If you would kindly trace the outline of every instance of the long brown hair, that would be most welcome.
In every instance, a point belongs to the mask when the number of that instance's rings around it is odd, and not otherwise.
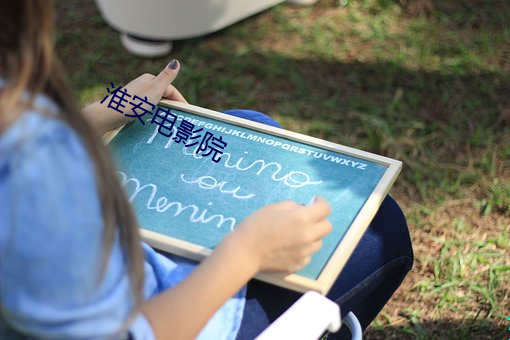
[[[35,94],[42,93],[50,97],[59,105],[60,111],[59,117],[73,128],[81,138],[95,166],[95,174],[104,223],[103,239],[102,276],[117,233],[122,247],[127,257],[127,263],[136,306],[140,304],[143,284],[143,263],[139,232],[135,216],[118,180],[111,158],[98,136],[81,113],[67,84],[63,73],[54,54],[54,38],[53,33],[54,17],[51,0],[1,0],[0,5],[0,74],[6,81],[5,87],[0,90],[0,133],[17,119],[23,105],[30,106]],[[22,101],[21,97],[25,90],[32,94],[28,101]]]

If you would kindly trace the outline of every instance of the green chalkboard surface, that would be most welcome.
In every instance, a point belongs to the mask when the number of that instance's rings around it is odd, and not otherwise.
[[[159,125],[151,124],[152,116],[144,116],[145,126],[138,120],[124,127],[109,144],[118,168],[121,181],[138,217],[144,235],[153,246],[198,260],[204,257],[244,218],[267,204],[289,199],[305,204],[318,194],[328,200],[333,209],[329,219],[333,225],[333,232],[325,238],[322,248],[313,256],[311,263],[297,273],[286,277],[271,275],[260,275],[260,279],[301,291],[312,289],[325,293],[347,260],[402,167],[400,162],[318,139],[271,127],[197,107],[174,102],[161,102],[162,107],[170,107],[177,118],[167,137],[158,132]],[[198,143],[188,148],[174,140],[180,123],[183,119],[203,130],[192,135]],[[206,131],[227,144],[223,148],[215,147],[219,151],[213,159],[214,151],[207,156],[197,150]]]

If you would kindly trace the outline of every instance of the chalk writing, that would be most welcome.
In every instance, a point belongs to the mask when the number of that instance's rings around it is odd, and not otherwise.
[[[262,159],[251,161],[245,161],[243,156],[237,159],[237,160],[234,164],[234,160],[231,161],[232,155],[227,152],[222,152],[222,164],[227,168],[234,168],[240,171],[246,171],[251,169],[256,170],[255,175],[261,175],[264,171],[268,174],[271,170],[265,171],[266,169],[272,169],[272,170],[271,178],[275,181],[283,181],[285,185],[294,188],[299,188],[308,185],[317,185],[322,183],[322,181],[315,181],[311,179],[309,175],[304,172],[292,170],[284,174],[279,174],[282,170],[282,166],[280,163],[273,161],[268,162],[268,161]],[[181,152],[185,155],[192,156],[197,159],[203,158],[197,147],[190,152],[186,146],[184,146]],[[147,139],[147,144],[152,144],[157,133],[155,132]],[[170,148],[172,144],[170,140],[164,147],[166,149]],[[248,155],[247,150],[243,154]]]
[[[251,198],[255,196],[253,193],[245,195],[238,195],[237,192],[242,188],[239,186],[232,190],[227,190],[223,187],[228,184],[226,181],[218,182],[214,177],[210,176],[203,176],[199,177],[194,180],[187,180],[184,178],[184,174],[181,174],[180,177],[183,182],[190,184],[196,184],[202,189],[208,190],[218,188],[221,193],[228,194],[232,194],[233,197],[240,199],[247,199]]]
[[[322,183],[322,181],[312,181],[309,175],[301,171],[297,171],[291,170],[282,175],[280,173],[283,168],[280,163],[273,161],[268,162],[268,161],[261,159],[253,161],[245,161],[244,168],[241,164],[245,157],[240,157],[234,165],[229,162],[232,156],[230,153],[223,153],[224,158],[223,165],[227,168],[233,168],[240,171],[256,170],[255,175],[260,175],[264,172],[269,175],[272,180],[276,182],[282,181],[287,186],[294,188],[299,188],[308,185],[317,185]],[[196,158],[201,158],[194,151],[190,153],[187,148],[183,148],[182,152],[186,155],[192,156]],[[249,154],[245,150],[244,154]],[[268,172],[264,170],[269,169]],[[279,173],[281,177],[278,177]]]
[[[192,123],[188,121],[184,120],[182,120],[180,125],[175,133],[175,137],[171,138],[177,142],[178,143],[182,142],[185,144],[190,137],[192,136],[195,125]],[[199,129],[194,132],[197,133],[203,129]]]
[[[149,196],[145,203],[145,207],[150,210],[154,210],[159,213],[164,213],[173,208],[173,216],[176,217],[182,214],[190,212],[189,215],[189,222],[206,224],[210,222],[216,222],[216,227],[218,228],[225,227],[232,231],[236,224],[236,219],[232,217],[226,217],[221,214],[214,214],[207,216],[208,208],[203,208],[201,212],[200,207],[194,204],[185,205],[181,202],[176,201],[172,201],[167,197],[162,195],[156,198],[158,191],[157,185],[153,183],[142,185],[138,179],[133,177],[127,179],[127,175],[124,172],[118,171],[122,186],[127,188],[130,183],[134,186],[132,193],[129,197],[129,201],[132,202],[144,191],[149,193]],[[208,206],[212,206],[212,202],[208,202]]]
[[[348,167],[360,170],[367,170],[367,164],[359,161],[350,160],[322,152],[309,149],[303,147],[299,147],[278,141],[268,137],[264,137],[249,133],[242,132],[238,130],[214,124],[191,118],[178,115],[177,118],[182,120],[190,122],[196,126],[203,126],[207,129],[225,134],[238,137],[270,146],[279,148],[291,152],[312,157],[320,160],[327,161]],[[156,128],[150,138],[146,142],[150,145],[158,134],[158,129]],[[169,148],[172,144],[173,140],[169,140],[165,146],[165,148]],[[177,130],[174,126],[174,130],[172,136],[176,136]],[[201,128],[197,132],[202,130]]]
[[[118,175],[143,229],[167,237],[170,248],[181,249],[180,241],[212,250],[244,219],[262,207],[275,202],[290,200],[300,203],[307,203],[312,196],[321,195],[334,207],[329,218],[335,229],[324,241],[323,246],[313,257],[310,264],[298,273],[313,280],[318,278],[353,223],[359,226],[357,218],[368,211],[364,207],[367,202],[373,205],[372,193],[379,197],[383,191],[379,186],[388,169],[388,165],[377,162],[368,155],[358,157],[346,152],[335,151],[336,146],[332,144],[308,143],[291,134],[271,128],[267,133],[249,125],[238,126],[222,115],[210,117],[183,111],[186,105],[171,106],[171,113],[177,116],[171,127],[169,121],[161,123],[168,128],[166,137],[158,132],[159,126],[150,122],[154,114],[145,114],[142,118],[146,125],[135,123],[123,129],[110,144],[118,167],[123,173]],[[210,162],[212,153],[207,157],[199,150],[200,142],[208,132],[221,139],[236,139],[235,143],[227,145],[218,163]],[[212,145],[213,137],[208,137],[205,144]],[[129,103],[123,102],[127,108],[125,112],[130,111]],[[147,233],[148,240],[155,240]],[[175,246],[170,239],[176,240]]]

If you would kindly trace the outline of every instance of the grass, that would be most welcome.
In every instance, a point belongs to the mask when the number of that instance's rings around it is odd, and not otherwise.
[[[396,0],[346,0],[342,1],[322,1],[310,8],[295,7],[283,4],[207,37],[176,42],[173,53],[165,58],[140,59],[127,54],[120,45],[116,32],[106,25],[92,2],[62,1],[58,3],[57,49],[82,103],[103,97],[108,83],[122,84],[142,73],[158,73],[171,58],[178,58],[183,66],[176,84],[191,103],[214,109],[249,108],[265,112],[276,118],[285,128],[400,159],[404,162],[404,171],[391,191],[404,209],[410,226],[416,258],[414,268],[401,288],[366,332],[367,338],[394,339],[408,338],[489,339],[509,337],[510,295],[510,258],[509,253],[510,197],[510,5],[505,1],[464,0],[436,2],[436,11],[428,17],[407,15]]]

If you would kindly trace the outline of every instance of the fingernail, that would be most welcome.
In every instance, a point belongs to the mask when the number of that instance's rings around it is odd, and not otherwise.
[[[178,61],[175,59],[173,59],[167,66],[168,68],[173,70],[177,69],[178,65]]]

